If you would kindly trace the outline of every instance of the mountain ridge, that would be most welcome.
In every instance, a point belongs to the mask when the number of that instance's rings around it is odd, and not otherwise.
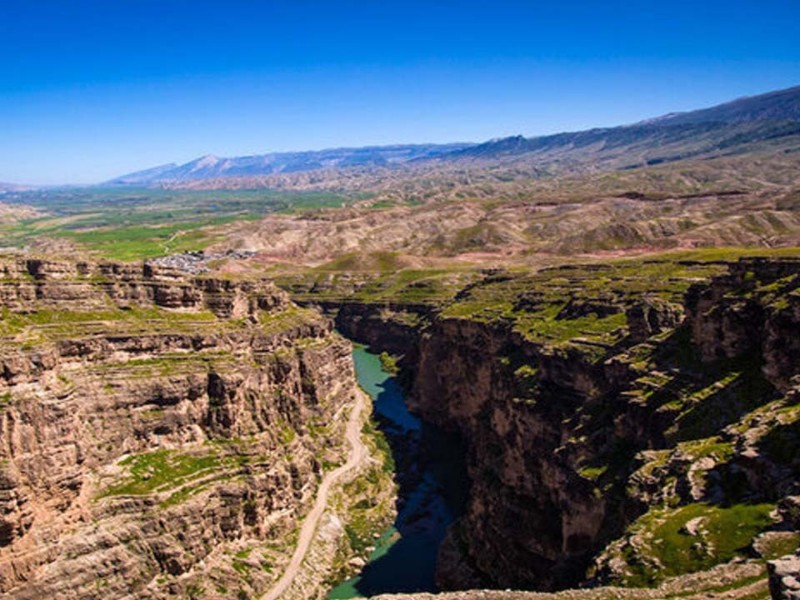
[[[336,148],[312,151],[280,152],[234,157],[219,157],[209,154],[180,165],[172,163],[125,175],[108,181],[106,185],[179,185],[202,181],[220,180],[214,184],[224,188],[227,182],[236,181],[238,187],[247,186],[249,178],[312,172],[393,169],[406,167],[439,166],[478,162],[523,162],[538,169],[562,172],[566,169],[616,170],[641,167],[693,158],[709,158],[747,153],[758,146],[776,147],[789,140],[791,152],[800,149],[800,85],[790,88],[744,97],[703,109],[685,112],[674,112],[632,124],[528,137],[520,135],[492,139],[482,143],[420,144]]]
[[[649,120],[652,122],[660,120],[673,123],[706,121],[737,122],[744,120],[764,120],[772,117],[777,113],[782,119],[788,116],[793,120],[800,120],[800,104],[796,101],[800,93],[800,85],[752,96],[745,96],[707,108],[690,111],[671,113]],[[744,115],[749,115],[750,119],[744,119]]]
[[[372,146],[289,152],[279,152],[233,157],[218,157],[211,153],[180,165],[172,163],[124,175],[105,182],[109,185],[154,184],[161,182],[189,181],[222,177],[236,177],[256,175],[265,175],[357,167],[383,167],[401,164],[422,158],[430,158],[466,147],[472,144],[458,142],[443,144],[396,144],[384,146]]]

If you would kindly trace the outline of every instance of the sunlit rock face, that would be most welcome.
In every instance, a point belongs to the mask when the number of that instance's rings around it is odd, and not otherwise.
[[[266,588],[289,557],[287,538],[312,500],[325,463],[339,462],[345,454],[341,432],[342,407],[355,396],[350,347],[318,313],[298,308],[271,282],[184,277],[173,271],[138,266],[40,261],[16,261],[0,264],[0,301],[3,344],[0,350],[0,590],[8,598],[105,598],[124,597],[157,598],[226,589],[254,594]]]
[[[626,281],[608,267],[553,269],[536,280],[495,275],[457,295],[455,304],[408,319],[400,302],[388,307],[367,302],[341,306],[363,338],[379,351],[405,340],[391,351],[412,356],[410,408],[427,421],[460,433],[466,444],[471,488],[467,513],[451,530],[439,555],[438,580],[443,589],[511,588],[552,590],[589,583],[652,585],[674,569],[656,548],[638,541],[660,523],[685,521],[709,553],[687,568],[699,569],[731,559],[706,529],[740,512],[752,521],[742,527],[744,548],[758,532],[772,527],[771,507],[795,491],[800,359],[800,262],[791,259],[747,260],[724,264],[716,277],[688,277],[688,283],[677,291],[672,280],[655,282],[642,273]],[[604,285],[603,294],[591,297],[592,281],[619,281]],[[514,310],[496,318],[498,302],[506,302]],[[541,287],[553,280],[562,281],[553,293]],[[605,320],[619,329],[598,329]],[[397,328],[403,335],[384,337]],[[555,317],[535,321],[544,312]],[[795,529],[788,522],[774,526]]]

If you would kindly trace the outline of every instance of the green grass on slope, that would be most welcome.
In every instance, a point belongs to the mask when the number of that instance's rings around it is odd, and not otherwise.
[[[629,530],[639,540],[636,544],[627,546],[622,555],[629,567],[630,575],[624,579],[627,586],[639,586],[654,585],[667,577],[705,570],[739,556],[745,555],[754,537],[774,523],[769,515],[775,506],[771,504],[738,504],[727,508],[705,504],[692,504],[675,509],[653,509],[635,522]],[[696,534],[692,535],[687,527],[690,522],[694,522]]]
[[[221,459],[215,454],[194,455],[190,454],[182,454],[169,450],[158,450],[150,453],[130,456],[120,462],[120,466],[128,468],[128,475],[121,481],[107,488],[102,492],[101,496],[135,495],[149,494],[162,488],[172,488],[180,483],[197,477],[203,473],[218,468],[221,464]]]
[[[13,312],[4,308],[0,314],[0,335],[15,335],[27,331],[36,332],[47,337],[60,338],[91,330],[93,324],[107,328],[158,328],[164,331],[182,330],[191,331],[200,324],[212,324],[218,321],[214,314],[206,310],[194,312],[181,313],[158,308],[133,306],[128,309],[111,308],[80,311],[51,309],[41,309],[27,313]]]
[[[503,320],[514,323],[514,328],[530,339],[539,341],[562,342],[579,337],[602,343],[612,343],[624,334],[626,320],[623,310],[626,301],[639,295],[655,295],[678,303],[687,289],[694,283],[724,272],[724,266],[710,263],[691,264],[663,259],[640,259],[568,266],[546,269],[531,274],[510,272],[500,277],[490,278],[472,288],[457,301],[445,308],[443,316],[486,321]],[[571,317],[563,312],[570,302],[574,304],[587,303],[586,314]],[[606,315],[597,314],[592,307],[593,303],[619,306],[617,313]]]
[[[386,273],[395,272],[402,268],[401,260],[398,254],[394,252],[384,251],[366,254],[356,253],[347,253],[314,269],[319,272],[361,272],[359,271]]]

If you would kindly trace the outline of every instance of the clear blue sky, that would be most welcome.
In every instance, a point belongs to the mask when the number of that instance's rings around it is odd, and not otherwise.
[[[676,110],[687,110],[800,83],[800,2],[796,0],[529,1],[249,0],[0,0],[0,181],[39,183],[92,182],[167,162],[182,162],[210,152],[222,156],[330,147],[413,142],[477,141],[519,133],[531,135],[630,122]]]

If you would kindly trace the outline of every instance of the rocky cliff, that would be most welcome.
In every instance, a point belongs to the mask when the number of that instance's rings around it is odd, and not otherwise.
[[[484,583],[522,589],[557,589],[592,580],[650,585],[669,575],[705,568],[736,555],[729,543],[738,550],[773,524],[768,514],[782,497],[797,492],[794,449],[800,367],[800,264],[796,261],[754,261],[735,263],[729,273],[689,288],[680,303],[678,286],[668,294],[651,289],[644,294],[621,285],[604,300],[588,303],[576,293],[552,307],[556,322],[595,318],[559,341],[540,335],[552,322],[525,324],[525,314],[485,321],[459,316],[457,306],[446,310],[421,337],[419,369],[412,396],[414,408],[426,419],[459,430],[469,443],[472,486],[469,511],[441,552],[440,585],[457,589]],[[653,545],[652,538],[691,522],[698,526],[674,547],[698,545],[685,561]],[[735,521],[743,539],[722,540],[719,527]],[[611,332],[597,325],[622,314]],[[538,311],[551,300],[540,296],[534,303]]]
[[[285,565],[298,520],[308,507],[322,473],[344,459],[342,430],[354,389],[350,347],[317,313],[295,307],[283,292],[267,281],[235,281],[208,277],[188,279],[166,268],[27,260],[0,261],[0,592],[7,598],[76,598],[249,597],[266,588]]]
[[[454,526],[440,552],[438,584],[445,589],[505,588],[551,590],[583,585],[655,586],[670,577],[705,572],[716,565],[751,557],[768,558],[794,549],[800,541],[795,525],[780,508],[797,494],[797,424],[800,417],[800,262],[795,259],[747,259],[704,263],[651,260],[552,268],[535,273],[490,272],[437,305],[409,320],[401,302],[387,303],[385,298],[341,305],[338,319],[347,321],[353,335],[377,349],[413,357],[410,400],[413,410],[429,422],[461,434],[466,443],[471,489],[466,515]],[[724,585],[745,589],[753,580],[752,572]],[[767,585],[762,562],[756,568]],[[400,327],[403,336],[388,335]]]

